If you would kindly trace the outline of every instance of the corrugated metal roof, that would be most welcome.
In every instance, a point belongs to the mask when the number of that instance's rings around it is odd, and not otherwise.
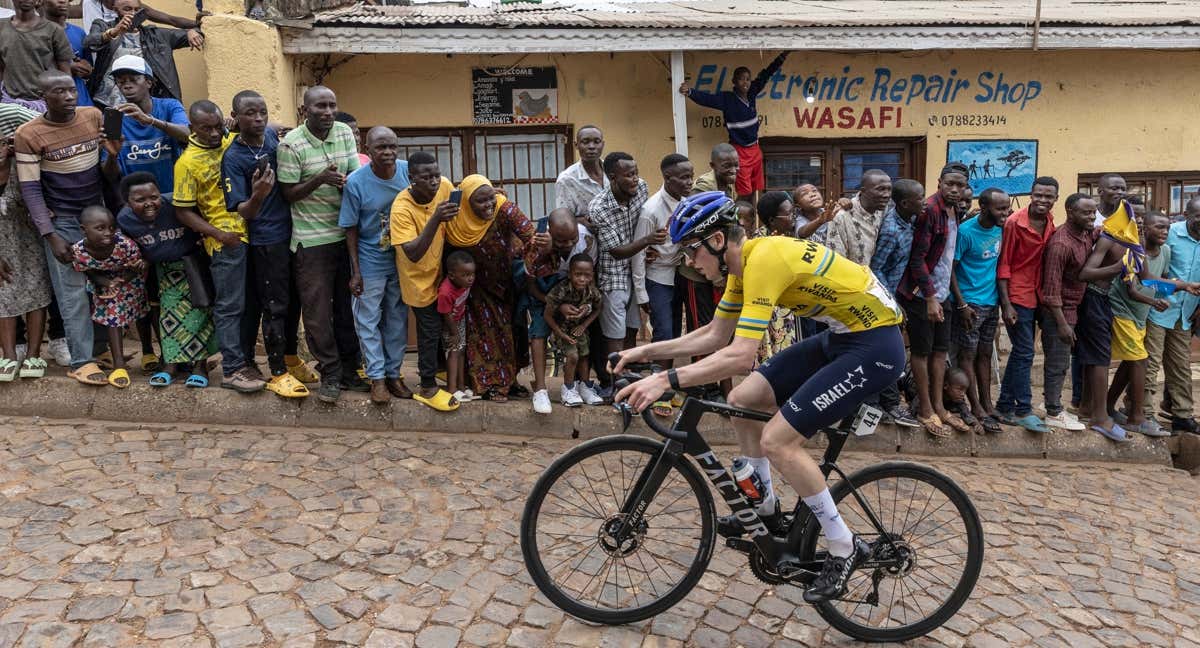
[[[622,28],[673,28],[690,29],[818,27],[1031,25],[1034,20],[1034,1],[990,0],[678,0],[674,2],[602,1],[583,2],[521,2],[485,7],[464,6],[460,4],[422,4],[411,6],[380,6],[358,5],[314,15],[314,26],[424,27],[429,26],[493,27]],[[1200,25],[1200,0],[1042,0],[1042,26],[1110,26]]]

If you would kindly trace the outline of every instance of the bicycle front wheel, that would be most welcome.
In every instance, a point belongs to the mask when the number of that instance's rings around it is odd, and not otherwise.
[[[569,614],[593,623],[624,624],[646,619],[668,609],[688,594],[703,574],[711,558],[715,537],[713,499],[701,474],[687,458],[679,457],[644,512],[644,521],[622,542],[612,536],[625,517],[620,511],[643,474],[652,470],[665,445],[661,442],[631,435],[602,437],[580,445],[557,459],[538,480],[526,503],[521,524],[521,545],[526,567],[537,586],[548,599]]]
[[[857,640],[879,642],[901,642],[928,634],[955,615],[974,588],[983,564],[984,540],[978,513],[966,493],[949,477],[929,467],[911,462],[888,462],[863,469],[836,484],[830,492],[849,528],[873,546],[872,557],[848,579],[844,597],[815,605],[819,614],[833,627]],[[818,522],[810,517],[799,554],[809,560],[820,556],[825,550]],[[853,483],[893,542],[888,544],[867,516],[862,503],[852,495],[849,483]]]

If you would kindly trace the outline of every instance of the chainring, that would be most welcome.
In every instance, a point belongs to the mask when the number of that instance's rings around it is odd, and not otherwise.
[[[755,546],[749,553],[749,564],[751,571],[761,582],[772,585],[783,584],[787,582],[783,577],[773,570],[772,566],[769,565],[761,552]]]

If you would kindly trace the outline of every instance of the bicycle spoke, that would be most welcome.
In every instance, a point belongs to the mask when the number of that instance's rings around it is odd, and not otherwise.
[[[614,501],[616,510],[619,510],[621,506],[621,501],[617,499],[617,495],[611,479],[611,471],[609,471],[602,455],[601,454],[600,459],[604,474]]]

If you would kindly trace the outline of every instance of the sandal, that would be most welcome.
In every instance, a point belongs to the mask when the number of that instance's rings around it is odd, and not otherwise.
[[[673,409],[670,401],[657,401],[652,404],[652,413],[657,416],[665,418],[670,418],[673,414]]]
[[[266,389],[284,398],[302,398],[307,397],[310,393],[306,386],[289,373],[285,373],[274,377],[266,383]]]
[[[488,400],[493,402],[502,403],[509,401],[509,396],[496,390],[489,390],[483,397],[484,400]]]
[[[951,432],[945,428],[937,414],[934,414],[927,418],[916,417],[919,422],[926,432],[935,437],[942,438],[948,438],[952,436]]]
[[[149,382],[150,386],[158,388],[166,387],[172,384],[173,378],[169,372],[162,371],[155,373],[150,377]]]
[[[969,433],[973,429],[958,415],[948,412],[945,418],[941,419],[944,424],[947,425],[959,433]]]
[[[112,370],[114,366],[111,349],[98,354],[94,359],[95,363],[103,370]],[[126,362],[130,361],[134,356],[131,354],[125,354],[125,360]]]
[[[73,378],[82,384],[96,386],[101,386],[107,384],[107,378],[105,374],[95,362],[90,362],[77,369],[67,372],[68,377]]]
[[[210,382],[206,376],[199,374],[191,374],[184,383],[186,387],[193,388],[207,388]]]
[[[46,361],[40,358],[35,357],[25,359],[22,364],[19,373],[19,377],[23,379],[27,378],[36,379],[44,377],[47,366]]]
[[[300,382],[306,384],[319,382],[319,377],[310,369],[306,363],[297,356],[285,356],[285,361],[288,373],[290,374]]]
[[[510,398],[523,399],[527,399],[531,397],[531,392],[524,386],[514,382],[512,386],[509,387],[508,395]]]
[[[1090,425],[1091,429],[1098,432],[1102,435],[1111,440],[1118,443],[1123,443],[1131,440],[1127,432],[1118,424],[1114,422],[1110,430],[1106,430],[1098,424]]]
[[[7,358],[0,358],[0,382],[12,382],[17,376],[19,364],[15,360]]]
[[[110,373],[107,380],[108,384],[120,389],[128,388],[131,383],[128,372],[124,367],[117,369]]]
[[[161,367],[161,363],[159,357],[155,354],[152,353],[148,354],[143,354],[140,361],[142,373],[148,373],[157,372]]]
[[[447,412],[456,410],[460,405],[453,395],[447,392],[443,389],[439,389],[432,397],[426,397],[417,392],[413,394],[413,399],[434,409],[440,411]]]
[[[1002,428],[999,420],[990,414],[982,419],[982,424],[984,432],[993,434],[1002,432]]]

